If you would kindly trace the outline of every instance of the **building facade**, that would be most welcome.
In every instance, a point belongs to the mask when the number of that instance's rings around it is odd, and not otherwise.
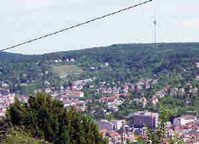
[[[119,121],[115,120],[111,121],[110,122],[106,120],[103,120],[98,123],[98,128],[100,132],[100,130],[115,131],[119,131],[117,130],[121,129],[122,125],[122,121],[121,120]]]
[[[135,127],[139,128],[144,126],[145,125],[151,128],[153,128],[157,127],[158,123],[158,115],[159,117],[158,113],[154,113],[146,111],[142,111],[134,113],[133,119],[134,117],[133,123],[134,127]]]
[[[173,125],[176,126],[182,126],[187,124],[188,123],[192,122],[196,122],[196,117],[192,115],[181,115],[183,116],[174,119],[173,121]]]

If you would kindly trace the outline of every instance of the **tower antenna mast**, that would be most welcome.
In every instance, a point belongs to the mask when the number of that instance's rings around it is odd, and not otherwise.
[[[154,22],[153,20],[154,28],[154,47],[157,48],[157,25],[156,16],[154,16]]]

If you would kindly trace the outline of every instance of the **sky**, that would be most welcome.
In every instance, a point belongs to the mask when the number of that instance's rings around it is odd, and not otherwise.
[[[8,52],[27,54],[41,54],[61,51],[76,50],[94,47],[107,46],[114,44],[137,43],[152,43],[154,40],[153,36],[154,34],[154,29],[153,22],[155,17],[157,21],[157,42],[199,42],[199,0],[153,0],[153,2],[102,20],[91,23],[51,37],[7,51]],[[108,13],[145,1],[146,0],[5,0],[0,3],[0,49],[2,49],[36,37],[62,29]]]

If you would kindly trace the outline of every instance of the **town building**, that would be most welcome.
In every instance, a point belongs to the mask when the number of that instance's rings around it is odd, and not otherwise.
[[[158,118],[159,114],[158,113],[154,113],[146,111],[141,111],[134,113],[133,119],[134,117],[133,123],[134,127],[138,127],[139,128],[144,126],[145,125],[149,127],[153,128],[157,127],[158,123]]]
[[[109,122],[110,121],[105,120],[101,120],[98,124],[98,127],[99,131],[103,130],[104,129],[108,131],[118,131],[120,128],[121,130],[122,124],[123,121],[122,120],[118,120],[117,122],[117,120],[113,120]]]
[[[173,120],[173,125],[176,126],[182,126],[187,124],[188,123],[192,122],[196,122],[196,117],[192,115],[183,115],[180,117],[178,117]]]
[[[80,98],[84,97],[84,93],[80,91],[70,91],[66,92],[66,95],[70,98]]]

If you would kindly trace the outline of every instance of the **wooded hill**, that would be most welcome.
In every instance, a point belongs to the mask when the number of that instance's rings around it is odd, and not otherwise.
[[[105,47],[94,48],[81,50],[61,52],[39,55],[24,55],[8,53],[0,53],[0,82],[7,82],[10,86],[9,88],[15,93],[17,90],[22,91],[24,86],[27,87],[41,88],[46,86],[45,81],[49,82],[51,86],[67,85],[75,79],[97,77],[99,81],[106,81],[135,82],[142,78],[147,77],[151,78],[155,76],[159,78],[159,86],[175,85],[180,82],[191,81],[199,74],[199,71],[196,67],[196,62],[199,62],[199,43],[162,43],[155,46],[152,44],[122,44]],[[69,73],[63,74],[66,76],[60,76],[53,71],[53,66],[60,66],[66,68],[67,72],[70,69]],[[76,67],[71,71],[71,65]],[[109,66],[104,66],[107,61]],[[73,57],[76,61],[70,61]],[[65,65],[69,65],[68,69]]]

